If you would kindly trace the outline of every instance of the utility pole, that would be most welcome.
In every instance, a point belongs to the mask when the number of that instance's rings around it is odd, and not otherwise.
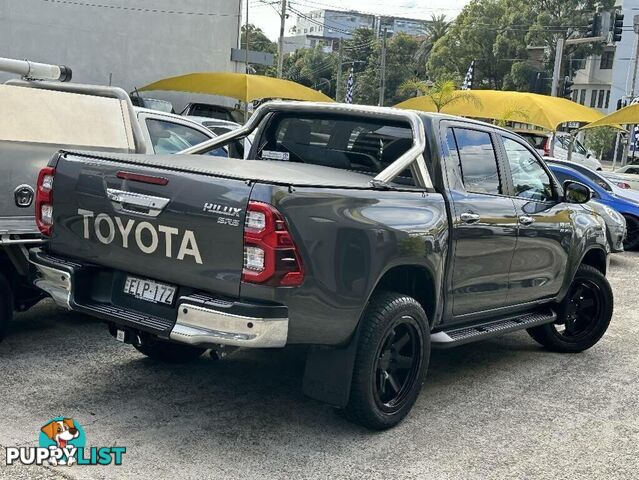
[[[562,35],[557,41],[556,49],[556,53],[553,74],[551,90],[551,96],[558,97],[559,95],[559,80],[561,73],[561,68],[563,59],[563,55],[565,44],[565,39]]]
[[[630,93],[629,101],[630,105],[634,101],[636,93],[637,70],[639,66],[639,15],[635,15],[633,19],[633,29],[636,36],[636,42],[633,69],[633,76]],[[636,139],[634,134],[635,124],[633,124],[628,126],[628,140],[624,148],[624,152],[621,161],[621,166],[625,166],[627,162],[631,143],[633,144],[632,158],[634,159],[636,147]]]
[[[384,106],[385,101],[386,79],[386,54],[387,32],[387,27],[384,27],[383,32],[382,45],[381,56],[380,77],[381,75],[379,98],[379,106]]]
[[[285,29],[287,6],[287,0],[281,0],[280,29],[280,33],[278,47],[277,78],[282,78],[283,74],[284,48],[284,41]]]
[[[245,33],[245,73],[248,74],[250,73],[249,58],[249,46],[250,48],[249,39],[249,0],[246,0],[246,10]],[[249,112],[248,101],[245,101],[244,114],[244,119],[245,123],[248,122],[249,116]]]
[[[336,96],[335,100],[338,102],[342,102],[344,100],[340,96],[342,83],[343,51],[343,44],[344,40],[340,39],[339,43],[338,58],[337,70],[336,85]]]

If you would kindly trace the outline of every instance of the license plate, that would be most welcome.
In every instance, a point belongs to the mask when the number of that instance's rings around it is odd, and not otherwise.
[[[131,295],[138,299],[153,303],[172,305],[176,291],[176,287],[160,283],[153,281],[130,276],[127,276],[123,290],[125,294]]]

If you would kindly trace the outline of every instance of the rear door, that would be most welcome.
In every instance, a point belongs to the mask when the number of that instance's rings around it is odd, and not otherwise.
[[[450,296],[453,300],[453,316],[458,317],[504,306],[507,302],[510,267],[517,240],[517,218],[513,200],[508,195],[508,188],[495,146],[495,139],[491,130],[465,124],[451,125],[446,129],[447,159],[447,171],[453,218],[452,232],[454,258]]]
[[[513,187],[513,200],[516,206],[518,221],[518,240],[511,270],[509,300],[514,303],[522,303],[546,297],[555,296],[561,288],[565,277],[564,267],[567,263],[568,247],[573,243],[570,239],[572,235],[571,212],[569,205],[560,202],[557,188],[549,172],[542,162],[525,143],[514,136],[506,134],[500,137]]]
[[[54,185],[54,227],[50,245],[51,251],[87,262],[175,285],[186,286],[232,296],[238,296],[243,263],[243,224],[251,188],[245,181],[177,171],[78,156],[69,155],[57,163]]]

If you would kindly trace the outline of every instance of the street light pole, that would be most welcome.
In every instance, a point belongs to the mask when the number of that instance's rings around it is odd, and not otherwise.
[[[287,5],[287,0],[282,0],[281,5],[281,12],[280,33],[278,47],[278,53],[277,76],[278,78],[282,78],[283,74],[284,40],[285,30],[286,17]]]

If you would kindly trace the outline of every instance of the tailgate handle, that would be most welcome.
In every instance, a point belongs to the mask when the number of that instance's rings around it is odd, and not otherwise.
[[[112,203],[116,211],[143,215],[153,217],[157,217],[169,203],[169,199],[165,198],[108,188],[107,191],[107,196]]]

